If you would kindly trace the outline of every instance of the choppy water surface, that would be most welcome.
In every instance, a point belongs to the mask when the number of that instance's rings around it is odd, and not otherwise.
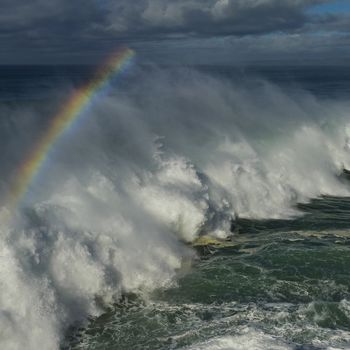
[[[171,288],[154,292],[144,301],[131,296],[99,318],[91,319],[87,326],[76,333],[68,349],[236,349],[350,349],[350,280],[349,276],[350,258],[350,199],[326,197],[299,206],[306,212],[304,217],[290,221],[269,220],[256,222],[241,219],[239,233],[233,238],[234,246],[221,249],[210,248],[200,253],[200,257],[188,271]]]

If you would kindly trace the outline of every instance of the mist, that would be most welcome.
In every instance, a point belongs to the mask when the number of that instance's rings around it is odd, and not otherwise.
[[[234,82],[187,68],[166,69],[156,68],[146,71],[139,67],[123,87],[112,84],[107,94],[99,98],[79,121],[56,144],[45,166],[30,187],[26,196],[15,211],[10,211],[4,201],[1,211],[2,219],[0,243],[2,293],[0,297],[0,344],[3,349],[57,349],[68,326],[86,320],[87,316],[101,314],[105,307],[119,300],[123,294],[136,293],[145,298],[155,288],[164,288],[176,282],[176,274],[183,264],[195,255],[188,245],[203,233],[222,238],[233,235],[229,228],[236,217],[256,219],[291,218],[300,215],[295,204],[323,195],[349,196],[349,188],[339,177],[344,168],[350,169],[349,148],[350,133],[349,118],[350,104],[345,101],[320,99],[300,89],[287,90],[260,79]],[[66,87],[54,92],[46,105],[1,106],[1,146],[4,151],[0,158],[3,173],[1,191],[4,197],[17,168],[36,139],[45,132],[45,126],[74,88],[67,82]]]

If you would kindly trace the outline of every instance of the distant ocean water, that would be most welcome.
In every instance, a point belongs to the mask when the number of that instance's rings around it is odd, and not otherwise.
[[[3,200],[0,213],[0,349],[80,349],[99,350],[122,349],[283,349],[303,350],[350,349],[350,186],[350,67],[235,67],[213,66],[185,67],[134,66],[121,80],[111,82],[109,88],[85,112],[84,119],[55,148],[47,166],[28,190],[28,196],[12,211],[13,220],[8,220],[8,204]],[[71,93],[89,80],[96,66],[2,66],[0,72],[1,199],[5,197],[16,170]],[[226,243],[222,246],[191,247],[196,238],[207,234]]]
[[[192,68],[205,73],[225,78],[238,79],[246,79],[250,77],[265,79],[279,85],[287,86],[297,88],[302,88],[318,96],[332,97],[349,96],[350,67],[346,66],[250,66],[245,67],[200,65],[202,66],[190,66],[187,68]],[[71,84],[75,86],[79,86],[90,79],[96,69],[96,66],[82,65],[66,65],[50,66],[34,65],[22,66],[14,65],[12,66],[0,66],[0,74],[1,78],[0,87],[0,97],[2,100],[35,99],[45,97],[52,90]],[[143,66],[147,70],[156,68],[153,66]],[[173,67],[165,66],[164,69],[170,69]]]

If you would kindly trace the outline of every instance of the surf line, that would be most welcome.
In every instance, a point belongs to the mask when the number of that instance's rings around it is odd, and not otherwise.
[[[31,185],[44,167],[45,162],[48,160],[50,153],[54,148],[60,138],[66,134],[74,124],[84,118],[87,110],[94,102],[96,96],[106,88],[111,80],[126,71],[131,64],[136,53],[131,48],[124,48],[111,55],[104,64],[100,66],[90,81],[73,93],[55,116],[50,121],[47,130],[38,140],[18,168],[14,176],[14,180],[10,186],[8,195],[5,203],[9,209],[15,209],[24,200]]]

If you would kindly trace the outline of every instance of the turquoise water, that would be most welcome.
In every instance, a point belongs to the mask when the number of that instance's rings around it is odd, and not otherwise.
[[[245,220],[239,222],[239,233],[234,236],[232,247],[219,249],[212,247],[201,251],[189,270],[181,271],[177,281],[168,289],[158,290],[144,298],[130,296],[100,317],[89,321],[87,325],[75,332],[67,349],[188,349],[275,349],[350,349],[350,241],[349,220],[350,198],[325,197],[300,206],[306,215],[297,219],[288,221],[271,220],[256,222]]]

